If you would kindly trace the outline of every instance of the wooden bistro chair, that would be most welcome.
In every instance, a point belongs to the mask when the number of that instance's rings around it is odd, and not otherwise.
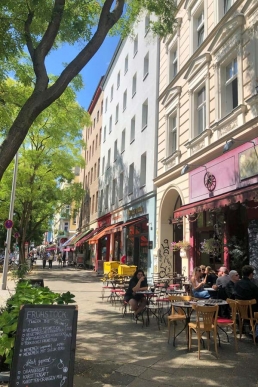
[[[196,322],[191,322],[188,324],[189,332],[189,350],[191,349],[192,335],[193,330],[196,332],[198,341],[198,359],[200,359],[200,351],[202,335],[205,331],[207,335],[208,347],[208,351],[210,348],[210,332],[213,332],[214,343],[215,345],[215,351],[218,358],[217,343],[217,322],[218,312],[219,308],[218,305],[210,306],[204,306],[196,305],[192,307],[196,310]]]
[[[232,328],[234,336],[235,346],[236,351],[238,351],[237,337],[236,332],[236,319],[237,307],[237,303],[236,301],[231,299],[227,299],[226,301],[230,307],[231,311],[231,319],[218,317],[217,320],[217,324],[219,328],[220,328],[227,334],[223,329],[229,327]]]
[[[242,335],[242,329],[244,320],[248,320],[250,324],[252,331],[254,344],[255,342],[255,320],[252,309],[252,305],[256,304],[256,299],[251,299],[253,300],[236,300],[237,304],[237,309],[239,317],[239,323],[240,339],[241,341]]]
[[[169,316],[168,314],[168,344],[170,340],[170,337],[171,323],[173,323],[173,345],[175,345],[176,333],[176,326],[177,322],[181,321],[185,323],[186,323],[186,320],[187,316],[183,309],[179,308],[181,307],[175,308],[173,305],[173,301],[185,302],[193,300],[193,297],[189,296],[182,296],[172,295],[167,298],[172,302],[171,307],[171,312]]]

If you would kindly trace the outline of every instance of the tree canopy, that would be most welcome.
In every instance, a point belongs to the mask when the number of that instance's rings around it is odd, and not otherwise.
[[[62,96],[37,117],[29,131],[19,151],[19,159],[18,174],[14,212],[14,223],[13,232],[19,232],[20,236],[19,241],[21,258],[25,241],[33,241],[37,244],[42,244],[42,236],[49,228],[50,222],[53,218],[54,213],[63,207],[72,203],[75,211],[78,207],[83,194],[83,190],[80,184],[75,182],[75,168],[84,166],[84,161],[81,156],[81,150],[85,145],[81,138],[81,128],[83,124],[90,125],[89,115],[75,102],[76,95],[72,87],[68,87]],[[10,112],[15,112],[17,104],[22,103],[31,92],[31,86],[26,86],[12,79],[7,79],[3,87],[8,96],[7,106]],[[8,215],[13,170],[12,164],[8,167],[0,184],[0,192],[1,214],[2,220],[7,219]]]
[[[60,97],[69,85],[100,48],[108,33],[126,36],[143,11],[154,12],[158,18],[151,25],[152,30],[161,37],[173,32],[176,12],[176,0],[39,0],[1,0],[0,10],[0,112],[2,116],[0,123],[0,134],[2,142],[0,146],[0,180],[23,142],[31,126],[44,110]],[[69,63],[65,67],[59,76],[54,79],[48,75],[45,63],[46,58],[52,50],[56,50],[64,43],[79,43],[82,48],[76,57]],[[8,101],[9,95],[2,88],[3,83],[9,82],[10,72],[20,83],[21,90],[16,94],[17,102],[10,116]],[[31,86],[24,101],[22,93],[22,86]],[[24,50],[29,57],[24,61]],[[10,91],[12,91],[12,84],[10,80]],[[75,81],[74,87],[78,86]]]

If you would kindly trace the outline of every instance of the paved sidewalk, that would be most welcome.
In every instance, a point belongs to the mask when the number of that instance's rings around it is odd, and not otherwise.
[[[178,340],[175,349],[172,344],[167,344],[167,327],[163,324],[159,332],[155,319],[151,319],[150,326],[142,328],[141,323],[135,324],[128,314],[124,319],[120,309],[101,299],[101,282],[94,272],[74,269],[75,268],[58,268],[55,262],[53,269],[41,269],[39,260],[36,270],[31,273],[31,278],[44,278],[45,286],[49,286],[51,290],[59,292],[71,291],[75,296],[79,311],[78,321],[76,359],[74,382],[74,387],[157,387],[168,386],[175,387],[208,386],[241,387],[245,386],[258,387],[257,348],[249,338],[244,338],[239,344],[239,352],[236,354],[232,337],[229,344],[223,340],[219,349],[219,359],[215,358],[213,343],[211,343],[212,352],[201,350],[201,360],[197,360],[197,340],[193,341],[192,353],[186,350],[186,337],[182,334]],[[0,300],[4,300],[8,292],[0,290]],[[9,282],[8,287],[13,288]]]

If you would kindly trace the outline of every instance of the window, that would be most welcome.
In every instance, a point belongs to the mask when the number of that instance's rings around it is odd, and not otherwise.
[[[100,203],[99,208],[100,206],[100,212],[102,212],[103,200],[103,190],[102,188],[100,195]]]
[[[117,123],[119,119],[119,104],[117,104],[116,107],[115,119],[115,123]]]
[[[101,116],[103,113],[103,101],[101,101]]]
[[[106,140],[106,125],[104,128],[103,139],[103,144]]]
[[[132,97],[136,94],[137,86],[137,73],[135,73],[134,77],[133,75],[132,86]]]
[[[107,169],[110,168],[111,156],[111,149],[109,149],[108,152]]]
[[[125,151],[125,138],[126,130],[125,128],[122,132],[121,143],[121,153]]]
[[[90,186],[90,172],[88,172],[88,183]]]
[[[138,50],[138,35],[137,35],[134,40],[133,49],[134,49],[133,53],[134,51],[134,56],[137,54]]]
[[[176,49],[170,51],[169,56],[169,82],[171,82],[177,74],[178,70],[178,63],[177,52],[177,48],[174,48]]]
[[[124,74],[126,74],[128,70],[128,54],[125,58],[124,67]]]
[[[96,118],[94,118],[93,128],[94,127],[95,129]]]
[[[105,103],[105,112],[107,112],[108,103],[108,99],[106,96]]]
[[[133,142],[135,139],[135,115],[131,120],[131,131],[130,138],[130,142]]]
[[[94,167],[94,180],[96,180],[97,164],[95,162]]]
[[[123,111],[125,111],[127,106],[127,91],[126,89],[123,95]]]
[[[98,164],[97,177],[99,177],[100,173],[100,157],[98,160]]]
[[[145,129],[147,127],[148,123],[148,99],[143,103],[142,108],[142,129]]]
[[[109,195],[109,184],[106,185],[105,196],[105,209],[109,208],[108,207]]]
[[[144,59],[144,67],[143,74],[143,78],[144,80],[147,76],[149,72],[149,53],[147,53]]]
[[[129,167],[129,174],[128,189],[128,194],[132,194],[133,192],[133,185],[134,169],[134,163],[132,163]]]
[[[115,179],[117,178],[113,179],[112,188],[112,204],[115,204],[116,197],[117,185],[117,179]]]
[[[112,116],[111,114],[109,121],[109,133],[113,132],[112,131]]]
[[[102,132],[102,128],[100,128],[99,135],[99,145],[101,145],[101,138]]]
[[[92,147],[92,157],[94,154],[95,144],[93,140]]]
[[[89,159],[88,156],[89,158],[89,153],[87,149],[86,157],[86,161],[87,163]]]
[[[89,161],[91,158],[91,147],[90,145],[89,154]]]
[[[68,222],[65,222],[64,225],[64,231],[68,231],[67,232],[69,231],[69,226]]]
[[[117,145],[117,139],[114,143],[114,161],[118,160],[117,159],[118,152]]]
[[[114,89],[113,84],[111,88],[110,101],[114,100],[113,99],[113,93]]]
[[[168,121],[168,155],[170,155],[176,151],[177,149],[177,118],[178,117],[170,115]]]
[[[145,16],[145,35],[147,34],[150,28],[150,16],[149,14]]]
[[[104,174],[105,170],[105,155],[102,160],[102,176]]]
[[[119,200],[123,199],[123,186],[124,182],[123,184],[124,177],[123,172],[120,173],[119,186]]]
[[[203,10],[197,19],[197,47],[198,47],[203,43],[204,39],[204,10]]]
[[[120,86],[120,70],[117,75],[117,90]]]
[[[95,203],[95,195],[93,195],[92,200],[92,215],[94,213]]]
[[[140,178],[140,186],[144,186],[146,183],[146,153],[145,153],[141,155],[141,161]]]
[[[238,80],[237,76],[238,72],[237,58],[236,58],[225,68],[226,76],[225,88],[226,94],[226,104],[225,109],[226,107],[225,113],[227,114],[231,112],[232,110],[238,106]]]
[[[97,151],[98,143],[98,135],[97,133],[96,138],[95,144],[96,144],[95,148]]]
[[[199,131],[195,134],[198,135],[200,134],[205,130],[206,126],[206,94],[205,87],[204,87],[198,92],[197,93],[196,97],[197,107],[197,131]]]
[[[97,113],[97,123],[99,120],[99,110]]]
[[[91,185],[92,184],[93,178],[93,166],[91,169],[91,173],[90,177],[91,175],[90,180]]]
[[[96,193],[96,199],[95,212],[97,212],[98,208],[98,198],[99,200],[98,195],[98,190]]]
[[[224,14],[226,14],[229,10],[232,5],[232,0],[224,0]]]

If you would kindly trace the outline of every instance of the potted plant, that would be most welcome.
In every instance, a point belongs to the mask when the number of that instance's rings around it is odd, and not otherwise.
[[[174,251],[178,251],[182,249],[186,250],[190,248],[191,246],[189,242],[182,240],[184,241],[172,242],[171,245],[171,250]]]
[[[204,241],[200,243],[200,249],[201,253],[211,254],[216,255],[219,251],[221,245],[221,241],[218,239],[212,238],[208,238],[210,239],[204,239]]]

